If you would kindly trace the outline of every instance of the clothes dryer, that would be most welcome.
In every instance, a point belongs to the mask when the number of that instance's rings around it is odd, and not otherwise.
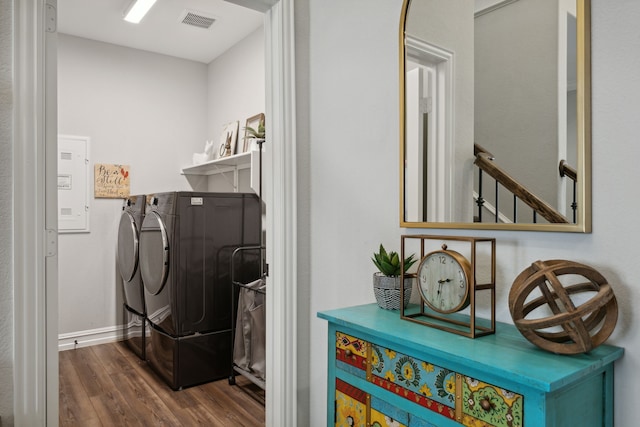
[[[241,193],[214,193],[175,192],[154,195],[145,216],[140,235],[140,266],[147,303],[160,308],[152,312],[147,312],[151,335],[147,341],[147,358],[151,366],[172,389],[179,389],[229,376],[232,372],[232,294],[234,290],[232,283],[231,258],[235,249],[241,246],[259,246],[261,229],[261,203],[256,195]],[[248,281],[255,280],[259,275],[260,256],[258,252],[234,260],[234,279]]]
[[[122,280],[123,302],[123,338],[132,351],[145,361],[146,341],[146,312],[143,286],[139,266],[139,232],[145,214],[146,198],[143,194],[125,198],[118,228],[117,251],[117,265]]]

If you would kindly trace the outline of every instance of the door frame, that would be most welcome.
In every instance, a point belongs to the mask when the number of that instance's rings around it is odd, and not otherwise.
[[[14,420],[16,425],[45,426],[58,426],[59,387],[58,382],[58,322],[57,195],[57,149],[56,0],[13,0],[14,130],[13,142],[14,204]],[[266,426],[295,426],[297,422],[297,361],[296,228],[296,158],[294,20],[294,0],[277,0],[265,14],[266,112],[270,125],[267,129],[267,140],[271,142],[265,154],[266,175],[263,189],[266,202],[267,254],[270,275],[267,279],[270,295],[266,302],[267,340],[266,355],[267,359]],[[265,11],[264,1],[246,0],[258,10]]]
[[[57,425],[58,408],[57,299],[57,128],[56,99],[57,85],[45,85],[46,80],[57,81],[55,64],[56,50],[55,18],[56,0],[13,0],[13,92],[14,96],[13,181],[14,331],[14,421],[16,425]]]

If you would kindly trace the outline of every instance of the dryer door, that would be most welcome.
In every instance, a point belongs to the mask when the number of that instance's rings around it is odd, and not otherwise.
[[[125,282],[129,282],[133,279],[138,267],[138,257],[139,247],[138,230],[134,218],[130,213],[125,211],[121,217],[119,225],[117,247],[117,260],[120,273]]]
[[[159,294],[166,282],[169,272],[169,242],[166,228],[159,214],[155,211],[151,211],[146,215],[141,228],[140,239],[140,268],[143,282],[146,290],[153,295]]]

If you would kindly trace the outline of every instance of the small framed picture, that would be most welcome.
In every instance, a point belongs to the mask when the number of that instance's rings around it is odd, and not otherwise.
[[[244,128],[243,147],[243,152],[251,151],[256,143],[257,139],[264,139],[264,131],[265,117],[264,113],[260,113],[256,115],[251,117],[246,120],[246,124]]]
[[[230,156],[235,154],[238,137],[239,121],[235,121],[227,124],[223,126],[223,130],[221,134],[220,141],[219,151],[218,153],[220,158]]]

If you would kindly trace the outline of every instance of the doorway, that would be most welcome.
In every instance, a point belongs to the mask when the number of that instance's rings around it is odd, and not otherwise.
[[[116,171],[127,171],[118,176],[129,188],[129,195],[146,195],[172,191],[210,191],[214,180],[226,182],[220,175],[208,176],[181,175],[181,170],[192,165],[192,154],[202,152],[206,141],[212,141],[218,150],[224,123],[235,122],[236,137],[243,138],[238,129],[245,125],[246,119],[265,110],[264,14],[234,5],[220,7],[221,2],[212,2],[208,10],[200,0],[157,2],[140,24],[129,24],[121,19],[120,2],[105,2],[101,0],[58,0],[57,73],[58,134],[84,138],[90,141],[89,187],[91,192],[87,205],[90,227],[87,232],[61,233],[58,238],[59,292],[59,332],[61,349],[69,349],[111,341],[122,332],[122,301],[120,271],[116,271],[116,232],[122,206],[122,193],[104,191],[94,196],[98,173],[91,180],[91,172],[101,164],[106,175],[117,165]],[[216,16],[217,20],[207,29],[185,24],[178,18],[199,7],[199,17]],[[241,31],[235,28],[243,18],[246,28]],[[229,184],[219,191],[234,192]],[[120,45],[121,30],[128,37]],[[84,26],[86,22],[96,22],[89,30]],[[58,192],[61,196],[70,192],[64,188]],[[59,205],[59,212],[63,212],[68,205]],[[221,38],[226,39],[224,44],[214,45]],[[185,53],[177,51],[184,43]],[[79,185],[76,174],[71,181]],[[227,35],[231,26],[235,32]]]
[[[14,163],[21,172],[19,191],[14,191],[14,203],[25,216],[16,221],[16,233],[24,232],[24,240],[14,247],[15,282],[19,284],[13,297],[16,309],[15,330],[15,421],[21,425],[56,425],[58,416],[57,303],[56,161],[57,130],[51,119],[56,113],[54,85],[44,83],[52,81],[52,75],[43,73],[48,63],[47,56],[55,52],[55,46],[45,46],[55,35],[55,0],[40,0],[30,2],[14,1],[15,46],[15,72],[20,82],[15,84],[16,114]],[[268,238],[274,248],[266,255],[270,267],[270,281],[277,281],[278,285],[267,302],[267,360],[267,372],[273,372],[267,387],[267,425],[294,425],[296,421],[296,331],[291,326],[296,316],[295,282],[296,274],[294,253],[296,244],[295,215],[296,198],[293,180],[287,178],[295,172],[295,89],[293,43],[293,0],[282,0],[269,7],[265,20],[267,47],[267,104],[265,113],[273,121],[266,139],[272,139],[272,151],[265,156],[265,164],[274,171],[265,184],[265,196],[278,195],[267,207],[267,229],[272,230]],[[265,1],[244,0],[264,8]],[[55,70],[49,67],[48,72],[55,74]]]

